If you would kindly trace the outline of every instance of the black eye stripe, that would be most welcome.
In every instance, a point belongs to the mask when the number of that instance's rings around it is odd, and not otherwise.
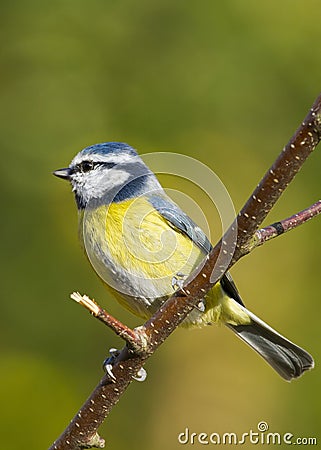
[[[82,161],[82,162],[76,165],[74,171],[78,172],[82,172],[85,173],[90,171],[94,169],[99,166],[107,168],[111,168],[115,166],[116,165],[115,163],[107,162],[102,162],[96,161],[96,162],[88,160],[84,161]]]

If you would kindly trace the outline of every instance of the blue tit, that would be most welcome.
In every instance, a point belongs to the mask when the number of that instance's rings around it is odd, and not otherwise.
[[[155,312],[174,291],[181,281],[195,269],[211,250],[212,246],[203,231],[172,200],[165,192],[154,173],[149,169],[133,148],[124,143],[109,142],[89,146],[78,153],[68,167],[54,172],[57,177],[70,181],[79,213],[79,235],[89,260],[108,288],[120,303],[134,314],[146,319],[152,316]],[[200,327],[214,323],[223,323],[252,348],[286,380],[297,378],[307,370],[313,368],[314,362],[310,354],[278,333],[247,309],[244,304],[230,274],[226,274],[209,292],[201,303],[187,316],[182,325],[188,327]]]

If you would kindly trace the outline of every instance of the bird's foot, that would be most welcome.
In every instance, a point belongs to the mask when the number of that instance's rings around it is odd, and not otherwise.
[[[204,313],[206,308],[206,304],[205,299],[201,299],[195,307],[196,309],[202,313]]]
[[[103,368],[104,370],[109,376],[112,380],[116,380],[116,378],[114,374],[113,373],[113,364],[114,366],[116,360],[120,353],[120,352],[118,349],[114,348],[110,348],[109,351],[110,356],[104,360],[103,364]]]
[[[172,287],[174,290],[181,289],[183,288],[184,282],[187,277],[187,276],[180,272],[178,272],[173,276],[172,280],[171,285],[172,283]]]
[[[173,276],[172,281],[172,288],[175,290],[180,289],[187,294],[188,293],[184,291],[183,286],[187,276],[180,272],[178,272]],[[205,299],[201,299],[195,307],[196,309],[202,313],[205,312],[206,307],[206,303]]]
[[[110,356],[103,362],[103,367],[104,371],[108,374],[112,381],[116,381],[116,378],[113,372],[113,367],[117,359],[121,352],[120,350],[113,348],[112,347],[109,351]],[[141,382],[145,381],[147,377],[147,372],[142,366],[138,371],[136,375],[136,376],[131,377],[135,380]]]

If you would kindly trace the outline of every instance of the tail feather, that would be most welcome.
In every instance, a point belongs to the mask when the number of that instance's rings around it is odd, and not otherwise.
[[[252,320],[248,325],[234,325],[227,323],[225,324],[239,337],[264,358],[266,362],[272,366],[285,380],[290,381],[301,376],[304,372],[313,368],[314,364],[312,356],[302,348],[296,345],[278,333],[248,310],[242,306]]]

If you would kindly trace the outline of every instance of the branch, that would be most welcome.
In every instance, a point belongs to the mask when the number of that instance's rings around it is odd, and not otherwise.
[[[258,228],[281,195],[319,142],[321,137],[321,94],[315,102],[304,121],[259,184],[229,229],[207,257],[202,267],[198,268],[186,281],[182,289],[175,292],[155,314],[152,318],[145,323],[140,329],[147,341],[145,351],[137,353],[125,347],[113,368],[114,380],[107,375],[103,377],[86,402],[62,434],[49,450],[76,450],[93,447],[104,448],[104,440],[98,436],[97,431],[102,422],[103,422],[144,363],[195,307],[199,301],[223,275],[230,268],[243,256],[259,244],[253,246]],[[113,321],[108,313],[105,313],[110,326],[120,335],[119,330],[127,328],[125,325],[118,328],[118,324],[111,325]],[[130,340],[138,332],[131,329],[126,336],[125,331],[122,336]]]

